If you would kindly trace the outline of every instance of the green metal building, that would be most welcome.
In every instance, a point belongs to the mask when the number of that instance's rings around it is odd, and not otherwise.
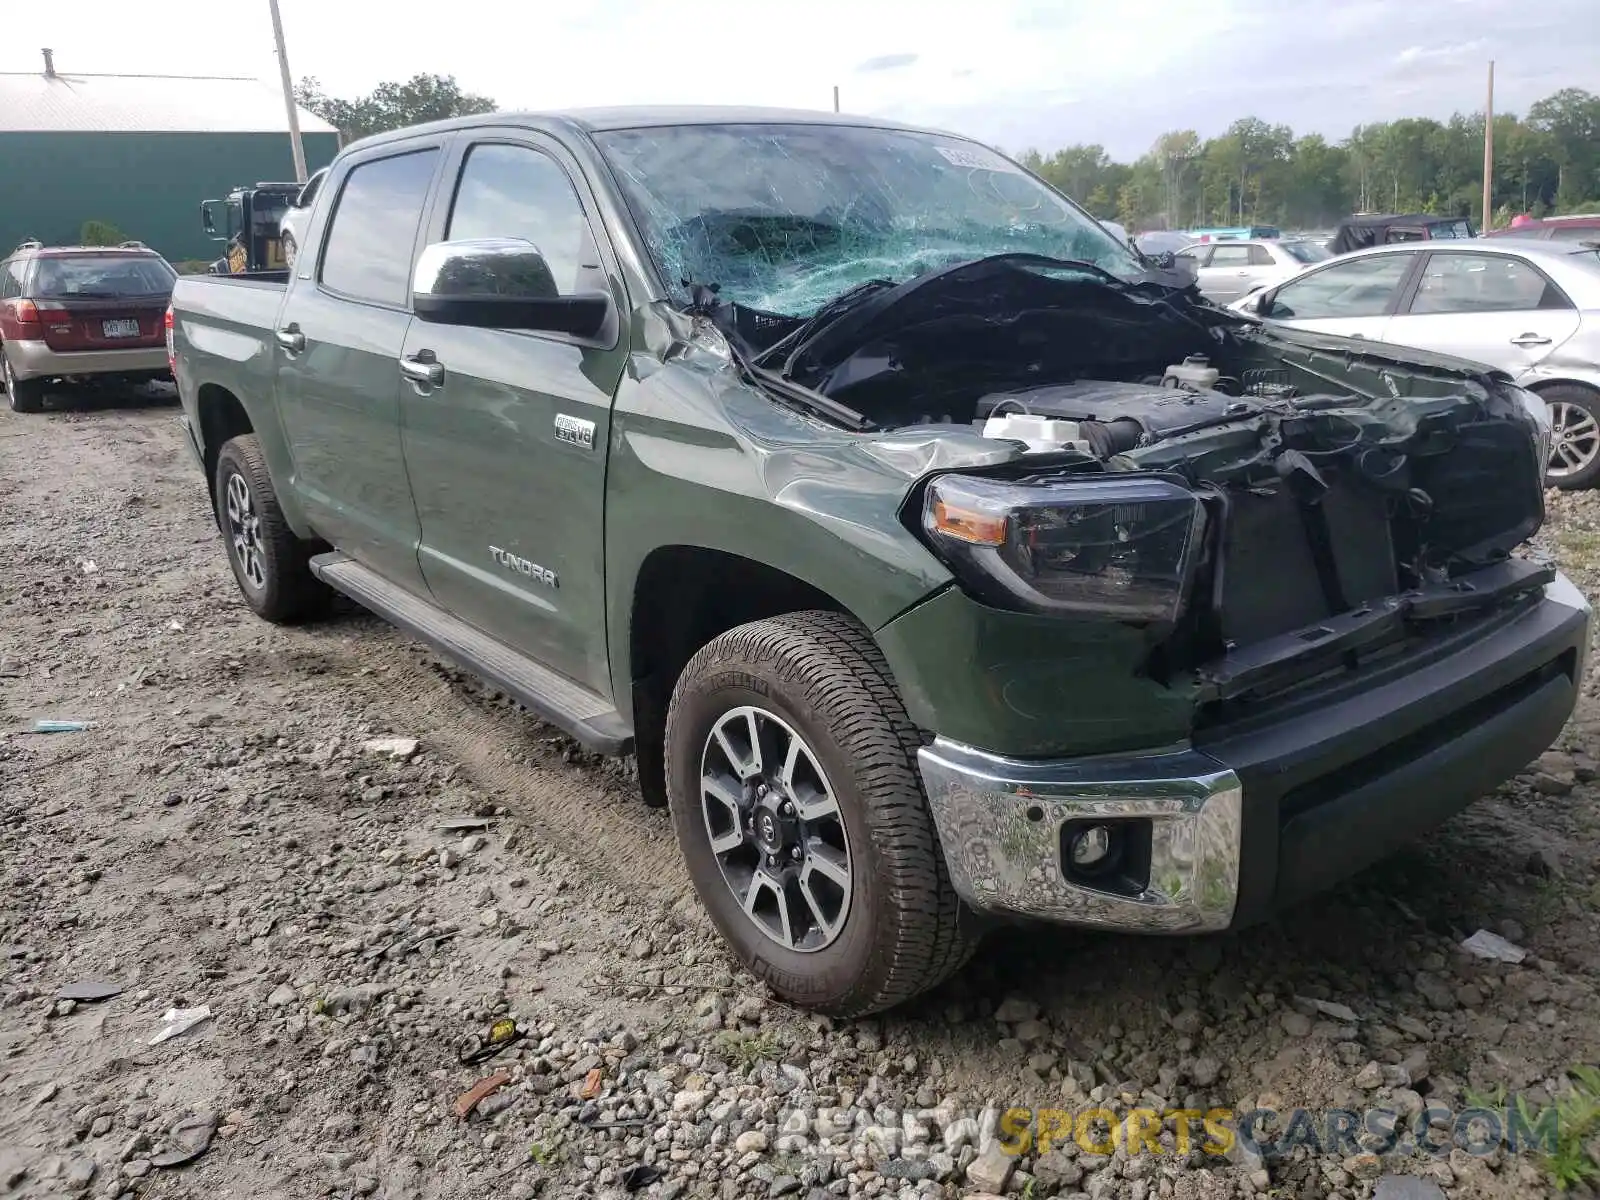
[[[201,228],[200,202],[253,182],[293,180],[294,172],[286,109],[279,89],[250,78],[58,74],[47,51],[44,71],[38,74],[0,73],[0,257],[21,241],[33,237],[47,244],[77,244],[86,221],[101,221],[151,246],[173,262],[215,259],[222,250]],[[331,161],[339,146],[338,131],[314,114],[298,111],[308,172]]]

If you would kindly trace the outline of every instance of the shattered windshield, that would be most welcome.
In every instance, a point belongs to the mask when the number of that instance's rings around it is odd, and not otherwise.
[[[1096,221],[1001,155],[959,138],[888,129],[804,123],[670,126],[600,133],[596,139],[619,181],[667,285],[716,284],[722,299],[764,311],[804,317],[856,285],[879,279],[902,282],[927,271],[997,254],[1028,253],[1089,262],[1125,280],[1141,277],[1143,266]]]

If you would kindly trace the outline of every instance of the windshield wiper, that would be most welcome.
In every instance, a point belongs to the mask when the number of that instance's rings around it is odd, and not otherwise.
[[[792,407],[797,407],[858,432],[873,428],[872,423],[860,412],[791,381],[758,364],[764,354],[747,355],[729,316],[735,306],[719,299],[720,284],[703,284],[684,279],[683,284],[690,289],[691,300],[685,311],[691,316],[707,320],[722,333],[731,358],[746,379]]]

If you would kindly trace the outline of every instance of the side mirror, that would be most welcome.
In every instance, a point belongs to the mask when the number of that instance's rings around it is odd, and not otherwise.
[[[203,202],[201,206],[201,212],[203,229],[207,234],[215,235],[216,231],[214,219],[211,206],[211,202]]]
[[[534,244],[522,238],[447,241],[428,245],[419,257],[412,293],[413,309],[419,319],[440,324],[562,333],[586,340],[599,338],[613,319],[612,297],[599,291],[562,296],[545,258]]]

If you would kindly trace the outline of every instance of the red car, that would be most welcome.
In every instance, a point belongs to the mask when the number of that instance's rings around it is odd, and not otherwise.
[[[135,241],[116,247],[45,247],[36,242],[25,242],[0,263],[0,371],[12,411],[40,412],[48,382],[91,378],[136,383],[171,377],[166,348],[164,318],[177,273],[158,253]]]
[[[1600,242],[1600,214],[1576,214],[1568,216],[1559,216],[1533,220],[1487,233],[1486,237],[1510,237],[1553,240],[1568,242]]]

